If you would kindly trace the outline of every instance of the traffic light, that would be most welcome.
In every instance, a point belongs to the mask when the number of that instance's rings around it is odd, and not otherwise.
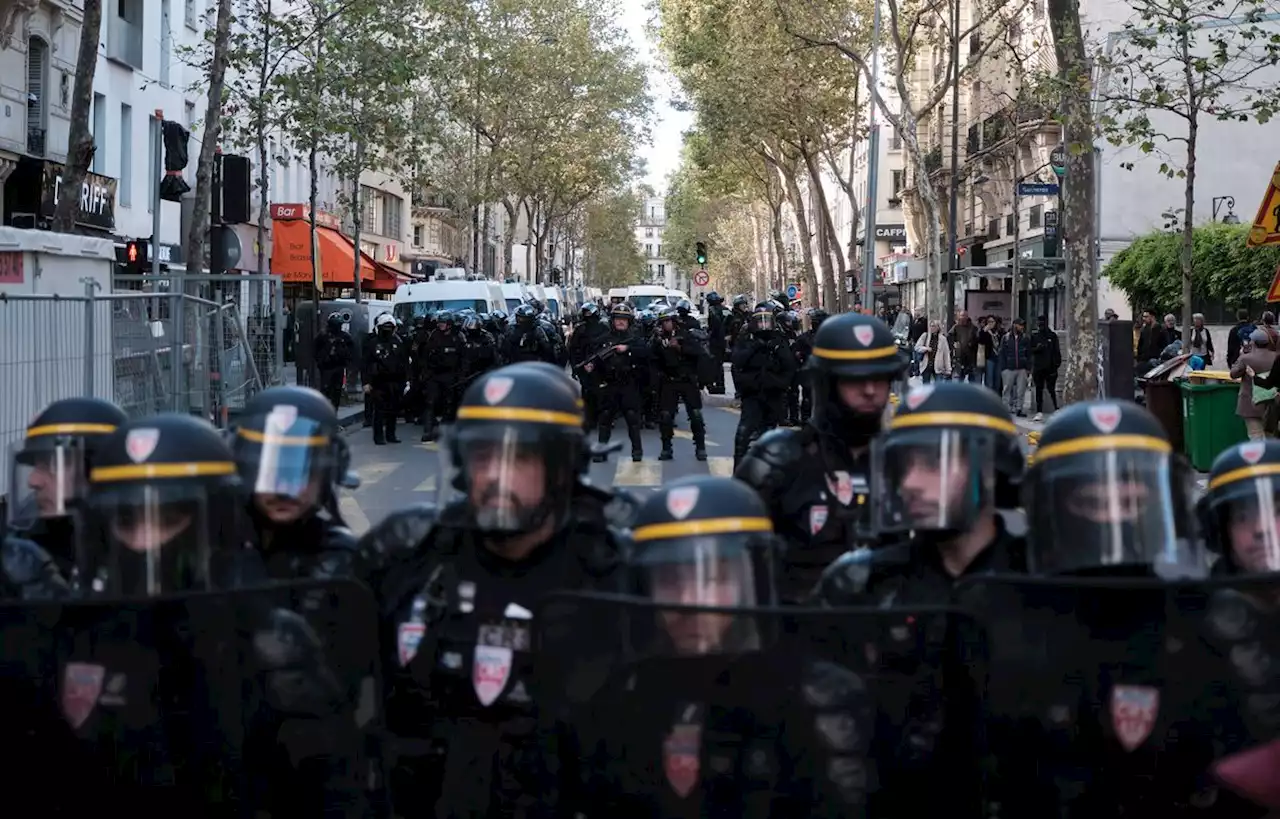
[[[148,265],[147,253],[148,243],[144,240],[130,240],[125,244],[124,261],[127,268],[134,272],[144,272]]]
[[[703,242],[696,242],[696,261],[699,266],[705,267],[707,263],[707,253],[706,244]]]

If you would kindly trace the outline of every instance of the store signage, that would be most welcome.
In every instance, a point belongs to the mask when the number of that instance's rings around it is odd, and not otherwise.
[[[87,171],[81,187],[81,196],[75,219],[76,224],[112,232],[115,227],[115,214],[117,187],[117,180]],[[47,161],[42,165],[42,181],[41,218],[52,219],[59,202],[64,165]]]
[[[875,238],[878,240],[905,240],[907,236],[904,224],[891,224],[889,225],[877,225],[875,229]]]

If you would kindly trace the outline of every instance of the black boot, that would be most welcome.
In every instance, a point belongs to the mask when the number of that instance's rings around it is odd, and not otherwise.
[[[601,426],[598,432],[598,443],[601,448],[607,446],[611,437],[612,428]],[[602,463],[607,461],[607,454],[600,452],[593,455],[592,459],[594,463]]]
[[[387,443],[392,444],[400,443],[400,439],[396,438],[396,421],[393,419],[386,424],[385,437]]]
[[[633,425],[629,425],[628,430],[632,448],[631,457],[633,462],[640,462],[643,458],[641,432],[639,423]]]
[[[665,437],[662,442],[662,446],[658,460],[663,461],[668,461],[673,459],[673,452],[671,439]]]
[[[702,445],[695,442],[695,459],[699,461],[706,461],[708,457],[705,445]]]

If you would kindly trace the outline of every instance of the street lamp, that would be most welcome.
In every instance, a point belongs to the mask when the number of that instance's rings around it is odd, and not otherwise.
[[[1218,221],[1218,213],[1224,203],[1228,211],[1221,220],[1223,224],[1235,225],[1240,223],[1239,217],[1234,214],[1235,201],[1233,196],[1222,196],[1212,198],[1212,221]]]
[[[953,0],[951,11],[952,15],[951,60],[952,67],[951,144],[950,148],[951,160],[950,176],[949,249],[947,268],[942,274],[946,289],[946,312],[943,323],[944,331],[954,319],[956,307],[955,288],[950,271],[959,268],[958,241],[957,231],[958,227],[959,115],[960,67],[959,52],[960,22],[961,15],[960,0]],[[931,253],[937,250],[930,248]]]

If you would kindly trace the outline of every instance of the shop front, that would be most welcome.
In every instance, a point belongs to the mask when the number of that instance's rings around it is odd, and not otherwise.
[[[318,284],[325,299],[347,297],[354,288],[354,275],[357,251],[352,240],[341,232],[338,220],[329,214],[316,213],[316,229],[313,241],[309,208],[303,204],[273,204],[271,208],[272,226],[271,272],[281,276],[286,288],[286,298],[293,299],[312,296]],[[403,274],[360,251],[360,286],[363,298],[393,293],[398,285],[408,280]],[[313,272],[312,257],[318,259],[317,269]],[[315,282],[313,278],[317,273],[321,281]]]
[[[61,191],[63,165],[55,162],[22,156],[4,180],[3,222],[7,225],[20,228],[49,230]],[[75,212],[75,223],[80,233],[106,237],[114,231],[117,190],[117,180],[88,171],[82,184],[80,200]]]

